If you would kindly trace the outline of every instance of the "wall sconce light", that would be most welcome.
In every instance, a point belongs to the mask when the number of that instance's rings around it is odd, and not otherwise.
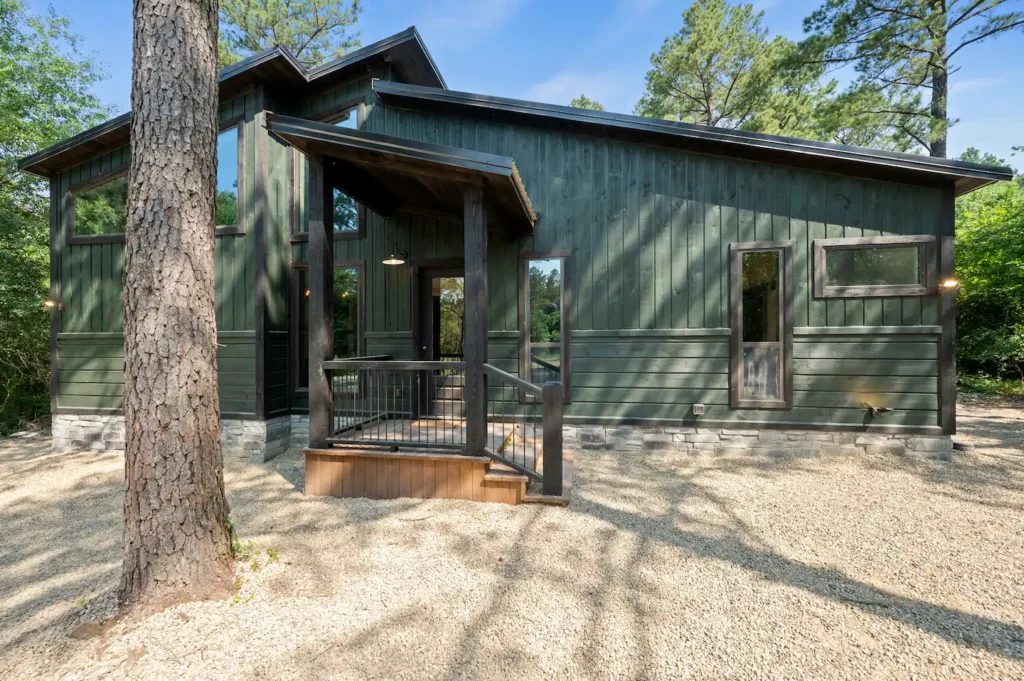
[[[46,299],[43,303],[44,306],[49,309],[54,309],[58,311],[64,311],[65,309],[64,305],[56,302],[51,299]]]
[[[395,242],[390,256],[382,261],[383,265],[394,266],[405,264],[409,256],[408,252],[398,247]]]
[[[958,289],[961,283],[955,278],[948,278],[943,280],[940,285],[941,289],[949,291],[954,291]]]

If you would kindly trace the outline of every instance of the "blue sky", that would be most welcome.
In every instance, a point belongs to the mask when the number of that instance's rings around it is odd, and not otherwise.
[[[682,11],[689,2],[668,0],[367,0],[358,25],[364,45],[416,24],[451,89],[563,104],[582,92],[610,110],[629,114],[641,95],[651,53],[658,49],[665,37],[679,29]],[[965,50],[957,65],[962,68],[951,77],[950,113],[961,121],[950,131],[950,154],[957,155],[970,145],[999,155],[1016,167],[1024,166],[1022,154],[1011,158],[1010,146],[1024,144],[1024,90],[1021,86],[1021,65],[1024,61],[1024,34],[1016,33]],[[132,29],[130,0],[30,0],[38,11],[50,4],[72,20],[74,30],[83,37],[85,51],[94,53],[111,77],[96,88],[97,95],[123,112],[129,108]],[[821,3],[809,0],[757,0],[754,5],[765,12],[765,22],[771,32],[798,40],[802,34],[801,20]]]

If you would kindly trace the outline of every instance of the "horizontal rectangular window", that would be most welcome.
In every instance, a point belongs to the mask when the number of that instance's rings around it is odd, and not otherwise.
[[[83,237],[124,234],[126,226],[126,211],[128,184],[128,175],[125,173],[96,185],[73,193],[74,209],[74,219],[73,230],[76,237]]]
[[[814,241],[814,293],[816,297],[830,298],[855,297],[921,296],[931,292],[934,266],[934,236],[916,236],[847,238],[843,239],[819,239]]]

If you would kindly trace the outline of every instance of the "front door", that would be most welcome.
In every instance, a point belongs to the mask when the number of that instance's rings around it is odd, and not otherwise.
[[[415,355],[418,359],[428,361],[463,361],[464,319],[464,279],[462,266],[449,267],[420,267],[418,287],[420,297],[417,302],[419,326],[414,341],[417,345]]]

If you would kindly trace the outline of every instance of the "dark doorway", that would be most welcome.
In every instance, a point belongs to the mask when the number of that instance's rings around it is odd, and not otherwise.
[[[463,361],[464,320],[464,279],[462,266],[420,268],[418,287],[419,291],[418,312],[419,324],[416,354],[419,359],[433,361]]]

